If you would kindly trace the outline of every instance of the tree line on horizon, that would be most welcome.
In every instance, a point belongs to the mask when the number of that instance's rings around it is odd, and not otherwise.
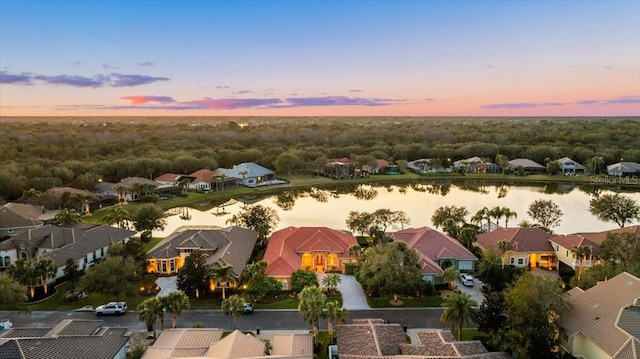
[[[328,158],[348,157],[362,165],[378,158],[385,159],[392,163],[428,158],[454,161],[477,156],[493,162],[499,155],[508,158],[528,158],[542,164],[548,159],[556,159],[567,156],[589,167],[593,158],[599,158],[596,171],[606,170],[606,165],[622,161],[640,161],[640,118],[336,118],[267,118],[206,121],[193,121],[188,118],[172,118],[152,122],[101,119],[69,122],[58,121],[40,122],[3,121],[0,131],[0,198],[13,201],[31,188],[41,191],[58,185],[91,190],[97,181],[117,182],[123,178],[133,176],[153,178],[167,172],[185,174],[204,168],[215,169],[219,167],[230,168],[242,162],[253,162],[287,175],[313,172],[322,167]]]

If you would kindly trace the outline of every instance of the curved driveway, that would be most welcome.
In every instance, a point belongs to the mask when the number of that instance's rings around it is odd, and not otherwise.
[[[362,287],[353,275],[344,275],[340,274],[341,281],[338,285],[338,290],[341,292],[343,300],[343,308],[349,310],[362,310],[371,309],[367,302],[365,293]]]

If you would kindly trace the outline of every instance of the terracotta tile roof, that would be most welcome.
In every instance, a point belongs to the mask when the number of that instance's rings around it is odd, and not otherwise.
[[[396,240],[405,242],[409,248],[417,250],[423,259],[420,263],[423,269],[423,273],[432,273],[442,275],[442,270],[436,261],[442,259],[450,259],[469,260],[478,261],[477,257],[463,246],[459,241],[440,232],[428,227],[422,227],[420,228],[409,228],[391,234],[391,237]]]
[[[265,273],[272,276],[285,275],[290,275],[292,271],[300,268],[301,259],[301,255],[306,252],[327,252],[336,253],[339,258],[350,258],[348,249],[352,246],[358,244],[356,239],[351,235],[344,232],[324,227],[288,227],[273,233],[270,239],[263,259],[267,262],[268,266]],[[289,271],[290,268],[294,270]]]
[[[352,160],[346,157],[341,157],[343,158],[335,158],[329,159],[325,162],[328,164],[336,163],[339,164],[352,164],[353,162]]]
[[[590,233],[582,233],[582,237],[583,236],[590,241],[597,244],[597,245],[601,245],[606,238],[608,234],[617,234],[630,233],[636,236],[640,237],[640,224],[631,226],[604,231],[600,232]]]
[[[0,206],[0,229],[17,228],[29,228],[43,225],[43,221],[39,219],[45,211],[43,206],[36,206],[14,203],[8,203]]]
[[[482,233],[477,236],[477,243],[484,249],[492,249],[497,251],[497,243],[503,240],[510,242],[512,247],[512,252],[545,252],[554,251],[549,241],[552,235],[542,229],[535,227],[529,228],[500,228],[488,233]]]
[[[146,258],[168,259],[180,256],[180,248],[197,249],[208,254],[207,263],[211,264],[221,260],[225,263],[232,266],[235,275],[240,275],[246,263],[250,257],[257,240],[257,232],[252,230],[233,226],[220,229],[213,229],[209,226],[205,227],[190,226],[180,228],[157,244],[147,253]]]
[[[39,240],[37,247],[41,249],[47,249],[46,253],[42,254],[42,257],[48,257],[54,260],[58,266],[64,265],[67,259],[70,258],[77,260],[86,256],[87,254],[117,242],[122,242],[136,234],[137,232],[105,225],[97,225],[94,224],[90,225],[75,227],[61,227],[49,225],[28,230],[15,236],[11,240],[32,239]]]
[[[568,292],[568,301],[573,304],[573,309],[568,312],[560,318],[560,325],[570,337],[581,333],[588,338],[607,354],[613,357],[630,340],[631,335],[616,325],[620,313],[622,309],[631,305],[640,297],[640,279],[626,272],[624,272],[606,281],[600,282],[595,286],[584,291],[576,287]]]
[[[378,321],[369,321],[366,323],[359,323],[338,325],[336,329],[337,343],[339,350],[339,354],[341,358],[352,355],[378,357],[388,355],[395,355],[400,354],[400,344],[407,343],[402,327],[398,324],[385,324]]]
[[[112,359],[122,350],[128,340],[126,333],[128,328],[100,328],[102,321],[62,320],[64,321],[54,328],[38,328],[42,330],[31,330],[31,336],[25,337],[29,330],[15,330],[21,328],[15,328],[3,333],[0,342],[0,358],[33,359],[67,358],[82,359]],[[16,357],[16,347],[19,353]],[[48,332],[42,334],[43,330]]]
[[[180,174],[170,173],[166,173],[162,175],[155,178],[154,177],[154,181],[159,182],[177,182],[181,181],[184,177],[188,177],[188,176]]]
[[[194,183],[198,183],[202,182],[206,183],[210,183],[212,182],[212,178],[217,175],[214,171],[207,169],[202,169],[197,171],[190,174],[189,177],[193,177],[195,179],[191,182]]]
[[[509,166],[513,168],[517,168],[517,167],[521,166],[526,169],[527,168],[541,169],[545,169],[545,166],[543,166],[536,162],[532,160],[524,158],[517,158],[519,159],[514,159],[509,161]]]
[[[551,243],[555,243],[565,248],[569,249],[580,246],[585,246],[591,248],[592,252],[596,250],[599,246],[599,245],[587,239],[581,234],[572,234],[570,235],[556,235],[552,236],[549,240]]]

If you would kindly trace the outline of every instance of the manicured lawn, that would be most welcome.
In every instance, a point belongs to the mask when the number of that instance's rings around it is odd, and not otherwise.
[[[476,329],[464,328],[463,327],[462,334],[462,341],[479,340],[478,337],[487,337],[487,334]],[[457,329],[454,329],[452,332],[455,337],[457,338]]]
[[[397,305],[391,303],[392,298],[368,298],[367,301],[369,305],[373,308],[404,308],[427,307],[440,307],[443,300],[440,296],[427,296],[429,297],[411,298],[401,298],[398,300],[402,303]]]
[[[152,248],[164,238],[160,237],[154,237],[148,242],[144,244],[143,249],[145,253],[149,252]]]

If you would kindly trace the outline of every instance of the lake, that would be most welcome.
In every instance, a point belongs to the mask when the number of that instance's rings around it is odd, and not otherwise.
[[[534,222],[527,214],[528,207],[534,200],[543,199],[554,201],[564,213],[560,225],[553,230],[558,234],[568,234],[580,232],[594,232],[617,228],[615,223],[607,223],[597,220],[589,211],[589,202],[596,190],[600,193],[613,193],[612,189],[598,188],[568,184],[535,184],[527,185],[515,184],[487,183],[483,181],[462,181],[450,183],[419,183],[395,185],[353,185],[337,186],[331,189],[313,189],[301,191],[288,191],[273,196],[236,198],[224,203],[205,202],[186,208],[178,208],[168,211],[167,226],[163,231],[153,231],[154,236],[167,236],[179,227],[186,225],[228,226],[227,221],[244,206],[258,204],[275,209],[281,219],[275,230],[291,226],[324,226],[336,229],[347,229],[345,221],[350,211],[371,212],[383,208],[405,211],[410,219],[410,227],[433,226],[430,219],[436,208],[450,205],[463,206],[467,208],[471,216],[484,207],[492,208],[496,206],[507,207],[516,212],[518,217],[509,221],[509,227],[514,227],[523,220]],[[640,202],[640,192],[624,192],[623,194]],[[187,213],[190,220],[183,219]]]

